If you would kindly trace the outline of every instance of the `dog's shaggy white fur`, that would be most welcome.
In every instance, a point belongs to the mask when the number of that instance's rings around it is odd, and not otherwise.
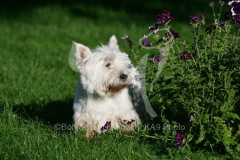
[[[110,129],[117,129],[121,128],[128,132],[141,123],[138,115],[133,106],[131,97],[129,95],[129,86],[134,86],[136,90],[141,88],[141,82],[139,79],[139,74],[132,64],[127,54],[120,51],[118,46],[116,37],[112,36],[110,39],[109,44],[99,47],[92,51],[87,47],[81,44],[75,43],[76,50],[75,53],[76,64],[81,75],[78,82],[73,106],[74,112],[74,123],[75,129],[86,128],[87,130],[86,137],[91,138],[94,134],[94,132],[100,133]]]

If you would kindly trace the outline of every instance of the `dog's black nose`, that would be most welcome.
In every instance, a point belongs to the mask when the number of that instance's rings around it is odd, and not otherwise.
[[[120,78],[122,81],[126,81],[128,77],[126,74],[122,74],[121,73]]]

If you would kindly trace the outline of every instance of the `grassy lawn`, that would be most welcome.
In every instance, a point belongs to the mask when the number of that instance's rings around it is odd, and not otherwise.
[[[119,7],[116,3],[112,6],[106,2],[106,6],[97,2],[88,3],[84,1],[81,4],[73,1],[70,4],[44,1],[34,4],[27,0],[25,4],[17,3],[13,6],[7,3],[1,7],[0,16],[0,159],[223,159],[228,158],[228,155],[219,155],[213,152],[198,150],[194,152],[175,152],[172,155],[166,152],[161,152],[163,149],[160,143],[141,136],[137,133],[128,135],[116,132],[110,132],[92,140],[86,140],[83,131],[77,132],[71,131],[72,119],[72,103],[75,91],[75,87],[79,74],[71,70],[68,64],[68,54],[70,50],[72,41],[78,42],[93,48],[102,43],[107,43],[110,36],[113,34],[117,35],[121,49],[127,52],[127,47],[120,37],[125,34],[129,34],[132,39],[136,40],[147,33],[148,27],[154,23],[154,15],[158,9],[157,2],[144,6],[137,6],[133,3],[128,2],[131,7],[136,7],[132,11],[130,7],[125,10],[123,6],[127,6],[127,2],[123,1]],[[183,17],[188,16],[185,10],[182,16],[174,12],[179,19],[173,23],[177,32],[181,33],[182,37],[188,38],[189,26]],[[63,131],[56,130],[56,124],[65,124],[71,129]],[[159,4],[161,9],[172,5],[169,1],[169,4]]]

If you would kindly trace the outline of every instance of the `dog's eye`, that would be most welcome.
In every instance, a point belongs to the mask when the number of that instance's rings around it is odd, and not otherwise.
[[[108,63],[104,66],[109,67],[110,65],[110,63]]]

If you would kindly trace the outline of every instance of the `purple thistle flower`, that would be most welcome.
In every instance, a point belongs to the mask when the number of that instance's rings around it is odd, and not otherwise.
[[[144,35],[142,42],[142,45],[146,47],[151,47],[151,43],[147,40],[147,36]]]
[[[213,33],[217,28],[224,28],[226,25],[226,23],[221,21],[222,22],[216,22],[212,25],[211,25],[208,27],[207,27],[205,31],[209,34]]]
[[[160,55],[157,56],[153,58],[152,62],[155,63],[159,62],[160,61],[167,56],[164,55],[166,55],[165,51],[166,53],[165,47],[162,47],[160,51]]]
[[[240,26],[240,0],[234,0],[236,1],[232,1],[228,3],[232,8],[231,9],[231,14],[227,17],[233,19],[235,21],[235,25],[238,26]]]
[[[182,133],[178,132],[176,135],[177,139],[176,146],[179,147],[183,147],[183,142],[185,138],[185,135]]]
[[[183,147],[183,142],[178,140],[176,143],[176,146],[179,147]]]
[[[174,17],[173,17],[171,12],[169,11],[165,11],[167,10],[163,11],[162,11],[156,14],[156,22],[159,24],[163,25],[167,23],[168,21],[173,20],[174,20]]]
[[[124,119],[123,122],[127,123],[128,126],[129,124],[129,126],[134,122],[136,121],[134,119],[128,120]]]
[[[232,1],[228,3],[232,8],[231,7],[232,16],[240,15],[240,0],[234,0],[236,1]]]
[[[185,51],[181,53],[180,58],[180,59],[185,61],[190,60],[192,60],[193,59],[192,54],[186,51]]]
[[[154,63],[161,61],[161,59],[164,57],[161,55],[157,55],[159,56],[154,57],[152,61]]]
[[[163,40],[169,40],[172,35],[174,40],[176,40],[177,38],[180,38],[180,34],[172,30],[170,30],[170,33],[165,33],[164,37],[163,37]],[[171,34],[170,34],[171,33]]]
[[[193,121],[196,116],[196,115],[193,111],[191,114],[190,112],[189,121],[192,122]]]
[[[132,119],[129,121],[127,121],[127,123],[129,126],[134,122],[136,121]]]
[[[111,121],[107,121],[104,126],[101,127],[101,131],[108,130],[111,128]]]
[[[127,42],[127,43],[130,47],[131,48],[133,43],[129,37],[128,35],[123,35],[125,36],[121,37],[123,40]]]
[[[220,21],[220,22],[214,24],[220,27],[226,27],[226,22],[224,22]]]
[[[158,32],[159,28],[158,24],[155,24],[155,26],[150,26],[148,30],[148,31],[154,33],[152,34],[156,34]]]
[[[197,15],[193,16],[189,16],[189,18],[190,24],[194,24],[199,23],[204,24],[204,13],[200,13]]]
[[[179,132],[176,134],[177,139],[179,140],[183,140],[185,137],[185,135]]]

